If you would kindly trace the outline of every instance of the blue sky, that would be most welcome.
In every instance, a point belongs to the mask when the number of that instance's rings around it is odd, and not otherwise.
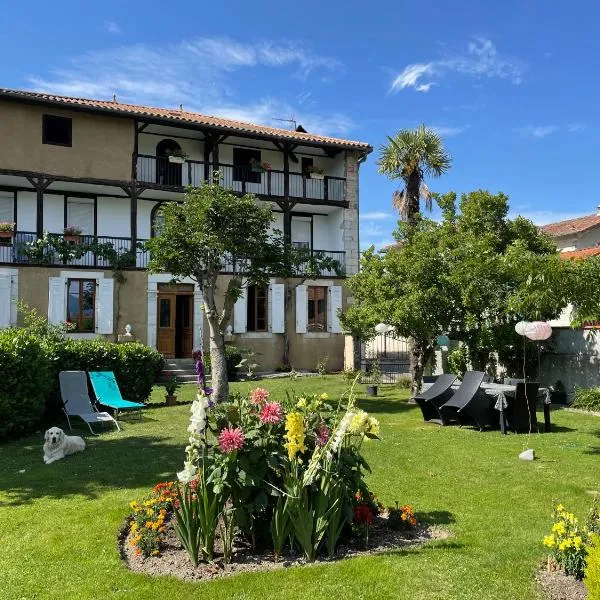
[[[594,212],[600,196],[595,189],[599,158],[597,151],[600,44],[596,31],[600,10],[593,2],[448,2],[425,0],[418,2],[260,2],[136,2],[105,0],[100,3],[31,0],[25,4],[5,2],[0,7],[1,86],[52,91],[56,93],[121,100],[190,109],[281,126],[274,118],[293,118],[310,131],[367,141],[376,148],[361,170],[361,245],[389,243],[396,220],[389,202],[396,185],[376,173],[377,150],[388,134],[423,123],[439,129],[453,158],[453,169],[443,178],[429,182],[431,190],[464,192],[482,187],[510,195],[512,210],[541,224]]]

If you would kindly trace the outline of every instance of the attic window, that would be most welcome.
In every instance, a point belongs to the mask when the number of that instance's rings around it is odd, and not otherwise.
[[[43,115],[42,126],[42,144],[57,145],[71,147],[72,145],[72,119],[53,115]]]

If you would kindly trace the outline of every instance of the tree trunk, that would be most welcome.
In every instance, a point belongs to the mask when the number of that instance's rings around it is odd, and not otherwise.
[[[410,366],[412,379],[411,394],[413,397],[419,392],[421,388],[424,369],[433,352],[433,346],[425,342],[412,338],[409,340],[410,350]]]
[[[414,170],[409,177],[406,186],[407,203],[406,212],[406,220],[410,225],[414,225],[416,222],[416,217],[420,210],[420,198],[421,176],[419,170]]]
[[[213,388],[212,398],[216,403],[225,402],[228,398],[228,381],[227,364],[225,351],[224,336],[220,330],[218,317],[212,318],[212,317],[207,318],[209,326],[210,340],[211,372],[211,384]]]
[[[225,402],[228,398],[228,377],[224,338],[221,320],[216,308],[215,295],[215,285],[208,283],[203,286],[203,292],[206,316],[209,328],[211,365],[211,383],[213,390],[212,398],[216,403]]]

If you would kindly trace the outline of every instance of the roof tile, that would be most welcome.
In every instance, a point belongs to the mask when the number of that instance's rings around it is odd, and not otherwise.
[[[595,226],[600,225],[600,215],[595,214],[549,224],[542,226],[541,229],[553,237],[559,237],[571,234],[582,232]]]
[[[592,257],[600,255],[600,247],[591,247],[587,248],[581,249],[580,250],[560,252],[560,257],[565,260],[572,259],[583,259]]]
[[[372,148],[368,143],[337,138],[302,132],[293,131],[201,114],[187,111],[122,103],[120,102],[62,96],[31,91],[0,88],[0,97],[29,99],[31,101],[89,108],[122,114],[127,113],[134,115],[169,120],[180,123],[191,123],[231,130],[245,133],[263,135],[280,139],[294,141],[346,147],[370,152]]]

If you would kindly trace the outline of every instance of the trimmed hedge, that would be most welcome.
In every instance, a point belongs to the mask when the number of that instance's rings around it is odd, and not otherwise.
[[[235,381],[237,377],[237,365],[239,365],[242,359],[242,354],[239,349],[234,346],[225,346],[225,351],[227,366],[228,381]],[[206,352],[203,358],[205,365],[206,372],[210,374],[211,368],[211,360],[210,353]]]
[[[45,349],[39,339],[25,329],[5,329],[0,331],[0,439],[20,434],[37,425],[44,415],[45,403],[53,388],[52,369]]]
[[[58,373],[63,370],[104,371],[113,371],[124,399],[143,403],[148,399],[164,365],[164,359],[158,352],[140,343],[119,344],[98,340],[49,339],[29,333],[27,329],[7,329],[0,332],[0,415],[0,438],[17,435],[38,426],[44,417],[50,419],[62,416],[58,377]]]

